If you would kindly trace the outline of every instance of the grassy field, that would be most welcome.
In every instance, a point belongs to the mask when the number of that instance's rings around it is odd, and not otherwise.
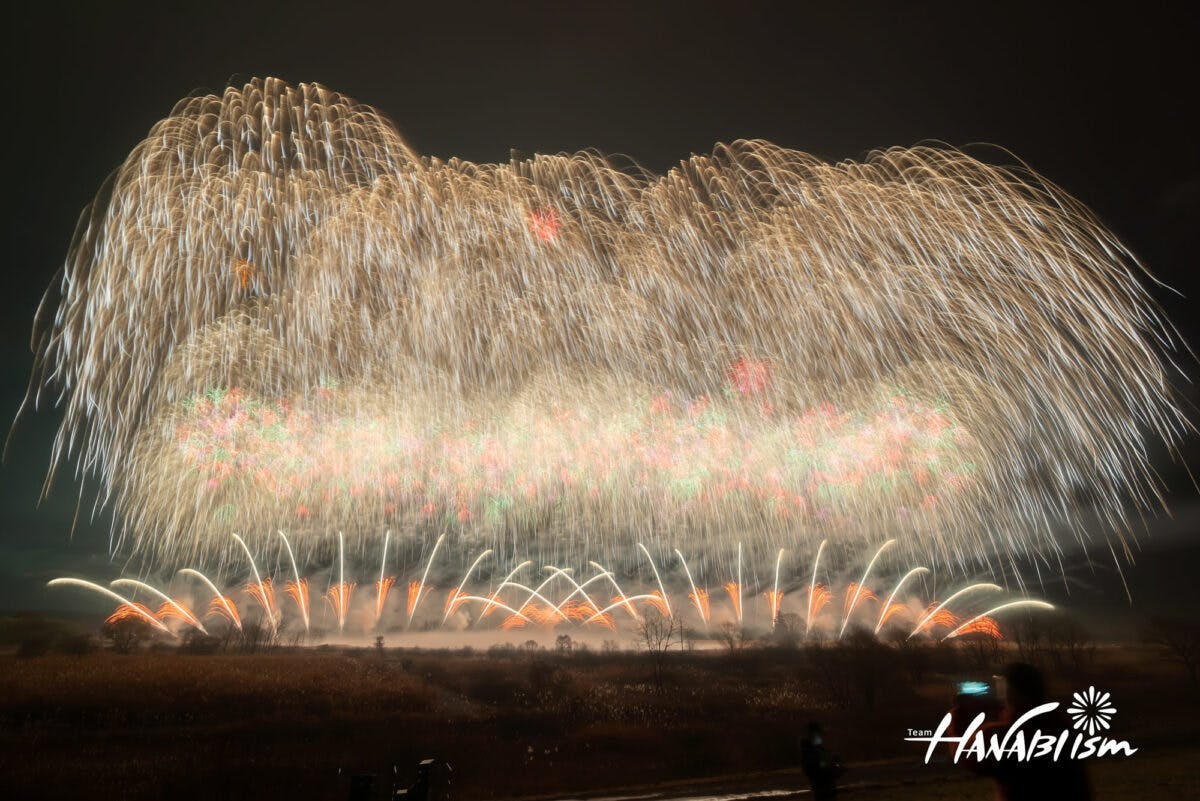
[[[455,798],[573,797],[670,782],[678,794],[801,788],[798,738],[809,719],[822,722],[831,748],[847,763],[847,795],[871,799],[942,798],[967,801],[992,797],[989,785],[956,766],[922,764],[923,748],[903,741],[908,727],[933,727],[949,705],[952,681],[980,675],[1016,654],[1003,648],[983,652],[944,647],[905,650],[861,643],[855,646],[671,653],[658,674],[647,655],[621,652],[560,654],[545,651],[427,652],[367,649],[276,650],[254,654],[191,654],[176,650],[0,657],[0,795],[7,798],[345,799],[352,774],[375,773],[380,794],[398,765],[403,780],[419,758],[437,757],[453,764]],[[1118,710],[1113,733],[1141,749],[1133,758],[1096,762],[1091,768],[1098,799],[1200,797],[1200,715],[1196,689],[1178,667],[1142,647],[1100,647],[1084,659],[1046,664],[1056,699],[1092,684],[1111,691]]]

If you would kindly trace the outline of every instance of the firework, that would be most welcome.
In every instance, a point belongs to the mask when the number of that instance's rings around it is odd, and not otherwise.
[[[112,586],[127,585],[144,590],[159,598],[163,604],[156,616],[159,620],[171,618],[182,620],[198,630],[203,634],[208,634],[207,630],[191,611],[181,605],[165,593],[141,581],[122,577],[111,582]]]
[[[854,587],[854,594],[845,610],[841,627],[838,634],[839,639],[844,633],[850,618],[854,611],[863,588],[872,569],[876,562],[885,550],[895,543],[895,539],[889,539],[877,550],[872,558],[868,563],[859,582]]]
[[[299,571],[291,545],[284,533],[280,531],[278,533],[286,548],[293,571],[294,581],[288,582],[285,586],[285,592],[293,599],[300,611],[306,632],[310,631],[309,598],[307,580],[301,579]]]
[[[967,594],[982,591],[1000,591],[1001,587],[990,583],[976,583],[965,587],[953,593],[942,602],[931,607],[908,636],[909,640],[929,625],[937,622],[939,614],[943,612],[954,600]]]
[[[224,595],[208,577],[193,568],[185,568],[178,571],[182,575],[187,575],[201,580],[213,594],[209,614],[218,614],[234,624],[238,630],[242,630],[241,619],[236,606],[230,598]],[[308,585],[305,581],[304,585],[306,594]],[[304,617],[307,622],[306,611]]]
[[[487,595],[470,592],[468,582],[489,551],[480,552],[468,566],[457,586],[448,594],[440,623],[444,626],[452,613],[470,603],[482,606],[469,625],[476,628],[495,608],[506,612],[498,627],[505,630],[533,626],[549,629],[564,625],[600,625],[616,633],[619,629],[614,613],[623,608],[632,622],[641,621],[637,606],[650,607],[667,619],[676,615],[669,586],[676,585],[696,607],[703,623],[711,618],[708,593],[696,586],[687,563],[680,557],[675,575],[662,575],[644,549],[637,549],[650,568],[647,575],[633,578],[644,586],[649,577],[651,589],[633,594],[626,593],[611,571],[594,561],[589,564],[594,573],[580,582],[572,569],[545,564],[542,580],[533,586],[515,579],[532,562],[520,561]],[[895,582],[882,605],[873,630],[876,635],[896,616],[917,619],[908,640],[920,634],[936,640],[935,629],[943,629],[940,639],[952,639],[965,634],[1003,638],[997,615],[1013,608],[1052,609],[1047,603],[1030,599],[1009,600],[977,615],[964,599],[968,596],[1001,590],[996,584],[974,582],[952,593],[943,601],[926,604],[911,594],[897,601],[910,578],[930,571],[924,566],[908,570]],[[198,619],[166,593],[135,579],[118,579],[114,585],[128,585],[151,593],[166,601],[157,613],[100,586],[72,578],[53,582],[85,586],[120,601],[114,619],[134,617],[181,621],[202,630]],[[875,550],[858,582],[851,581],[841,588],[842,612],[829,631],[837,639],[841,638],[854,611],[867,601],[878,603],[880,596],[867,585],[890,541]],[[339,635],[346,633],[356,583],[346,575],[341,541],[335,579],[324,596],[334,614]],[[783,548],[776,554],[773,582],[759,589],[768,602],[769,614],[763,624],[775,628],[788,603]],[[410,580],[405,625],[411,629],[422,596],[434,589],[427,581],[437,548],[418,567],[421,578]],[[253,573],[254,579],[243,586],[267,614],[282,620],[283,611],[276,606],[271,579]],[[239,613],[227,596],[203,574],[189,568],[179,573],[200,578],[213,593],[209,614],[221,614],[241,629]],[[806,602],[809,630],[835,595],[828,585],[815,582],[815,572],[810,577],[809,597]],[[288,584],[298,612],[307,610],[307,578],[300,578]],[[605,581],[615,592],[607,605],[600,605],[587,587]],[[734,581],[729,583],[729,606],[736,620],[743,593]],[[373,602],[375,617],[362,633],[381,623],[385,611],[377,596]],[[833,574],[834,568],[825,564],[826,573]],[[390,577],[384,577],[384,585],[390,588]],[[818,548],[817,556],[824,556],[825,548]]]
[[[630,557],[633,532],[686,532],[692,552],[720,553],[736,531],[759,556],[769,545],[865,547],[875,531],[892,531],[905,558],[958,571],[1009,569],[1085,534],[1081,519],[1094,513],[1105,536],[1124,542],[1137,511],[1158,503],[1160,486],[1144,456],[1155,440],[1173,447],[1187,427],[1166,379],[1179,340],[1142,285],[1142,266],[1086,208],[1028,169],[997,168],[949,147],[894,148],[835,165],[758,140],[722,144],[658,177],[588,152],[488,165],[420,157],[376,111],[318,85],[258,80],[183,101],[137,145],[81,219],[61,277],[36,317],[30,405],[47,393],[62,400],[63,421],[53,447],[51,475],[74,457],[113,505],[117,546],[158,563],[225,558],[231,530],[260,540],[284,528],[305,553],[325,548],[329,530],[375,542],[388,526],[427,543],[440,533],[501,544],[520,541],[537,553],[582,542]]]
[[[47,586],[76,586],[96,592],[118,601],[121,605],[117,610],[122,613],[118,619],[129,614],[134,615],[148,623],[158,630],[168,633],[173,633],[145,607],[130,600],[107,588],[86,580],[71,578],[57,578],[50,581]]]

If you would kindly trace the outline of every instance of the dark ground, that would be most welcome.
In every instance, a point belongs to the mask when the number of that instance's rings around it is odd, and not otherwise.
[[[453,764],[455,798],[709,797],[733,793],[743,797],[807,787],[798,766],[798,735],[809,719],[821,720],[830,746],[849,767],[843,781],[853,798],[991,798],[990,785],[958,766],[922,764],[923,746],[903,741],[909,727],[934,727],[949,704],[952,681],[983,675],[1018,654],[1018,645],[900,648],[863,642],[837,648],[763,648],[671,654],[659,689],[645,653],[433,652],[322,649],[197,655],[174,649],[0,657],[0,784],[5,798],[344,799],[353,774],[376,773],[379,799],[395,763],[406,781],[417,759],[436,756]],[[1062,700],[1091,684],[1111,691],[1118,710],[1112,735],[1139,748],[1137,755],[1092,762],[1091,771],[1099,799],[1200,797],[1200,696],[1182,668],[1150,645],[1036,647],[1025,651],[1051,674],[1051,697]]]

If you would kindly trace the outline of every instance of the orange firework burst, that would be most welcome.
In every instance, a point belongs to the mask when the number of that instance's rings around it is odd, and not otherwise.
[[[298,582],[294,581],[288,581],[285,586],[285,592],[294,602],[303,617],[307,618],[309,606],[309,591],[307,579],[300,579]]]
[[[425,595],[427,591],[432,591],[437,589],[431,585],[425,584],[420,581],[410,581],[408,585],[407,594],[406,612],[409,618],[412,618],[420,601]]]
[[[782,591],[771,590],[763,593],[764,598],[767,600],[771,611],[771,617],[772,625],[776,623],[778,619],[782,601],[784,594]]]
[[[456,588],[451,590],[448,594],[444,609],[444,613],[447,617],[455,613],[462,604],[465,603],[469,595],[463,592],[460,589]]]
[[[875,593],[868,588],[852,582],[846,586],[844,593],[844,608],[843,613],[846,618],[852,613],[859,603],[869,600],[878,603],[878,598]]]
[[[671,611],[668,603],[662,594],[660,590],[654,590],[648,594],[644,599],[646,602],[658,610],[661,615],[665,617],[671,617]]]
[[[529,623],[526,619],[517,614],[511,614],[502,622],[500,626],[502,630],[509,630],[519,628],[523,628]]]
[[[136,619],[146,622],[157,619],[155,615],[151,612],[149,608],[142,604],[134,602],[130,602],[119,606],[105,621],[106,624],[111,625],[127,619]]]
[[[540,240],[546,242],[554,240],[558,237],[558,233],[561,226],[561,221],[557,209],[552,206],[548,206],[532,212],[527,216],[531,232]]]
[[[397,580],[393,577],[385,577],[375,582],[376,596],[376,622],[381,618],[388,593]]]
[[[702,620],[706,622],[710,619],[710,606],[709,595],[707,590],[696,588],[694,592],[689,593],[688,597],[701,613]]]
[[[908,614],[909,612],[908,607],[903,604],[893,602],[883,613],[879,625],[880,628],[885,625],[894,616]]]
[[[831,602],[832,596],[827,587],[821,584],[817,584],[811,588],[809,602],[810,618],[814,619],[821,613],[822,609]]]
[[[356,584],[352,582],[341,582],[330,587],[324,597],[334,611],[339,623],[339,627],[344,627],[345,622],[350,603]]]
[[[615,622],[611,614],[602,612],[592,603],[588,601],[577,602],[571,601],[563,605],[562,612],[571,620],[581,624],[596,623],[611,630],[615,630]]]
[[[161,621],[173,619],[182,621],[195,628],[203,630],[199,621],[191,611],[177,602],[164,602],[158,610],[155,616]]]
[[[930,630],[937,625],[952,630],[958,625],[959,619],[953,614],[945,609],[938,609],[939,605],[935,601],[927,607],[925,613],[928,617],[922,625],[920,630]],[[934,613],[935,609],[939,610]]]
[[[205,617],[210,617],[214,614],[225,619],[234,624],[237,628],[241,629],[242,625],[240,615],[237,608],[232,599],[226,596],[217,595],[213,598]]]
[[[276,619],[278,615],[274,590],[272,583],[269,578],[265,578],[258,582],[249,582],[243,590],[254,599],[271,619]]]
[[[742,612],[741,605],[742,593],[740,584],[733,581],[725,583],[724,588],[729,596],[734,607],[735,615],[740,622],[742,617]]]
[[[1003,635],[995,619],[984,615],[958,629],[957,636],[962,636],[970,634],[975,634],[982,635],[995,640],[1003,639]]]

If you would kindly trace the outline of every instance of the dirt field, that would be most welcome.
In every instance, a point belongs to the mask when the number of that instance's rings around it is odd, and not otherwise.
[[[1010,648],[977,651],[937,647],[906,650],[861,644],[853,647],[773,648],[671,654],[662,666],[661,683],[647,654],[553,653],[545,651],[431,652],[327,649],[196,655],[174,650],[0,658],[0,795],[6,798],[173,799],[345,799],[355,774],[376,774],[376,798],[384,798],[395,764],[404,783],[418,759],[434,756],[452,763],[455,798],[572,797],[655,793],[662,797],[705,797],[804,789],[798,765],[800,731],[810,719],[822,722],[829,745],[847,765],[846,794],[868,799],[990,799],[990,785],[956,766],[922,764],[923,746],[903,741],[908,727],[934,727],[949,704],[952,682],[980,675],[1017,654]],[[1054,699],[1094,684],[1111,692],[1118,710],[1112,734],[1141,749],[1135,756],[1094,762],[1090,767],[1098,798],[1200,798],[1200,721],[1197,691],[1180,668],[1150,649],[1109,646],[1081,658],[1046,657]]]

